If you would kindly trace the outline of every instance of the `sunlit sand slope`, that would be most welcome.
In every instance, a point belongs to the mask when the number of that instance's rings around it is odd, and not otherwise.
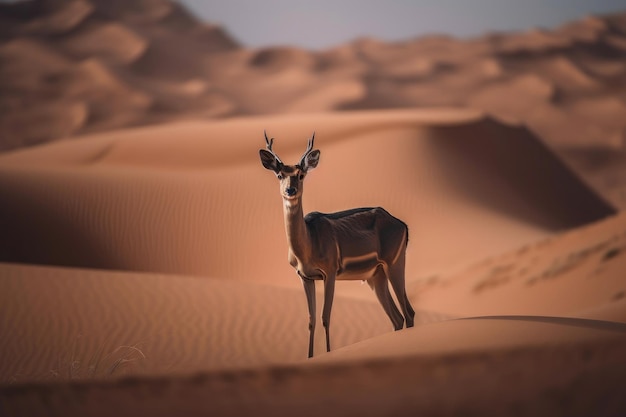
[[[308,342],[308,321],[305,297],[302,291],[224,280],[178,276],[30,266],[0,263],[0,330],[0,384],[40,381],[57,381],[71,379],[100,378],[129,374],[176,374],[201,371],[293,363],[306,358]],[[389,331],[393,328],[373,296],[369,302],[338,296],[335,300],[333,312],[332,343],[336,349]],[[445,317],[418,312],[416,323],[439,320]],[[323,330],[320,325],[317,352],[324,352]],[[117,359],[130,360],[116,365]]]
[[[415,284],[409,291],[420,307],[462,316],[494,314],[503,315],[518,314],[563,315],[594,318],[626,322],[626,313],[623,308],[626,297],[626,212],[608,219],[521,247],[516,250],[486,259],[457,274],[435,276]]]

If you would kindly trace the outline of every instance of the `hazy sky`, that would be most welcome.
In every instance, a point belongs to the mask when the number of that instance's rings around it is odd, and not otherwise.
[[[294,45],[314,49],[327,48],[365,35],[385,40],[401,40],[429,33],[444,33],[460,36],[471,36],[494,30],[503,31],[528,29],[534,27],[549,28],[591,13],[603,13],[626,10],[626,0],[312,0],[180,0],[198,16],[210,22],[222,24],[238,41],[247,46]]]

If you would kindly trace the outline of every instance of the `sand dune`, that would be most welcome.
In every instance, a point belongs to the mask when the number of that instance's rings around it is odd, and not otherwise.
[[[0,56],[4,63],[1,69],[3,74],[2,81],[3,89],[5,89],[11,84],[16,88],[26,92],[36,89],[46,73],[67,71],[71,66],[71,62],[58,53],[47,48],[45,43],[27,39],[16,39],[0,45]]]
[[[0,124],[0,134],[8,138],[5,142],[8,146],[20,147],[25,144],[34,145],[47,142],[51,134],[61,137],[68,137],[78,130],[85,126],[89,115],[89,107],[81,100],[61,100],[49,103],[45,106],[25,109],[4,118]],[[23,133],[19,137],[13,136],[11,132],[17,130]],[[37,119],[39,123],[33,123],[32,119]]]
[[[596,41],[604,34],[611,29],[609,21],[593,16],[588,16],[578,21],[567,23],[558,28],[557,27],[557,32],[562,34],[575,40],[590,42]]]
[[[17,416],[59,412],[64,415],[111,414],[108,404],[115,404],[117,415],[226,412],[232,415],[319,414],[411,415],[506,414],[514,408],[519,415],[572,415],[625,410],[621,389],[624,379],[626,220],[624,213],[600,220],[615,211],[581,182],[529,130],[498,122],[474,110],[428,110],[327,113],[241,118],[218,122],[182,122],[156,128],[137,128],[13,152],[0,157],[1,230],[0,255],[5,261],[65,265],[73,268],[0,263],[0,329],[0,410]],[[256,150],[263,145],[262,129],[277,137],[275,149],[286,162],[299,158],[307,135],[315,129],[322,163],[307,179],[305,202],[311,209],[330,211],[361,205],[383,205],[408,223],[411,230],[407,270],[408,295],[418,311],[416,327],[394,333],[369,288],[356,282],[338,283],[331,330],[333,351],[324,355],[323,331],[317,331],[315,359],[305,360],[307,334],[306,305],[301,285],[287,263],[280,199],[274,178],[260,167]]]
[[[598,148],[600,149],[571,149],[564,153],[569,164],[578,170],[587,172],[586,179],[595,189],[604,190],[603,195],[616,206],[620,208],[626,207],[626,181],[624,181],[626,173],[626,153],[617,149]]]
[[[116,77],[98,60],[91,59],[81,63],[76,69],[77,74],[70,78],[72,82],[67,89],[75,91],[76,96],[83,98],[89,103],[89,118],[90,126],[88,130],[109,129],[135,123],[142,118],[152,103],[152,98],[123,83]],[[117,111],[110,111],[113,107]],[[124,112],[118,112],[121,108]]]
[[[0,284],[3,289],[0,299],[3,335],[0,345],[0,384],[34,381],[56,381],[107,377],[109,368],[120,356],[135,359],[114,374],[175,374],[295,363],[305,359],[308,340],[306,302],[302,291],[227,280],[178,276],[29,266],[13,264],[0,264]],[[337,348],[390,331],[391,325],[373,296],[368,302],[340,297],[335,300],[332,336],[333,347]],[[418,313],[416,323],[440,320],[446,315]],[[319,331],[317,351],[324,352],[323,331]],[[139,348],[145,357],[138,355],[128,347]],[[97,362],[100,367],[94,371],[88,368]]]
[[[348,113],[236,119],[217,123],[178,123],[168,127],[135,129],[80,141],[65,142],[0,157],[0,192],[6,202],[2,209],[3,236],[0,253],[5,261],[225,277],[297,287],[301,286],[287,263],[281,203],[274,177],[261,168],[256,151],[263,146],[263,128],[277,138],[276,150],[286,162],[300,157],[307,137],[315,129],[323,158],[319,168],[307,179],[304,210],[330,212],[352,207],[381,205],[410,224],[408,281],[462,267],[473,260],[491,256],[612,213],[612,209],[575,178],[549,151],[524,129],[508,127],[482,117],[474,111]],[[535,171],[528,173],[524,160],[534,160]],[[362,287],[369,298],[369,288]]]
[[[572,41],[569,37],[537,28],[534,28],[521,33],[514,37],[502,36],[495,38],[496,49],[499,53],[510,54],[539,53],[551,50],[564,48],[571,45]]]
[[[265,70],[278,70],[293,67],[310,67],[314,65],[315,61],[309,53],[300,49],[291,47],[275,47],[273,48],[265,48],[255,51],[250,61],[251,66],[261,68]]]
[[[554,85],[541,78],[534,75],[525,75],[500,83],[495,83],[478,92],[469,99],[473,106],[482,108],[491,114],[501,119],[517,123],[522,123],[537,106],[551,100],[555,93],[556,89]],[[506,97],[516,97],[516,100],[507,100]]]
[[[315,112],[330,111],[335,109],[346,103],[352,102],[358,100],[365,95],[366,88],[361,82],[349,80],[341,80],[332,82],[326,83],[318,88],[312,89],[312,91],[300,94],[302,97],[294,101],[289,107],[288,112],[300,112],[304,109],[310,110]]]
[[[176,5],[171,2],[162,0],[142,0],[132,3],[116,0],[110,1],[95,1],[93,3],[101,13],[110,18],[119,18],[128,21],[138,20],[142,23],[147,23],[164,19],[172,13]]]
[[[626,367],[624,355],[626,324],[586,318],[534,316],[479,317],[420,325],[412,329],[386,333],[301,363],[278,367],[176,375],[147,378],[136,377],[105,382],[92,381],[38,385],[29,382],[0,388],[0,407],[13,415],[40,415],[58,412],[68,415],[106,415],[112,412],[108,407],[114,403],[116,415],[166,415],[183,410],[190,413],[228,413],[232,415],[271,415],[288,413],[344,415],[348,412],[369,415],[393,412],[397,415],[456,415],[469,412],[484,415],[503,415],[515,410],[517,415],[618,415],[626,409],[622,389]],[[132,293],[146,298],[168,287],[194,305],[200,296],[209,295],[210,309],[225,305],[219,292],[231,289],[223,282],[210,287],[218,293],[205,294],[197,287],[211,281],[172,277],[144,276],[9,265],[1,265],[13,275],[6,282],[18,283],[17,277],[32,279],[33,272],[42,273],[40,290],[51,283],[68,290],[64,279],[94,283],[99,274],[108,283],[94,288],[110,291],[111,282],[149,291]],[[278,307],[283,312],[291,310],[288,296],[283,302],[262,305],[268,325],[255,330],[255,326],[237,328],[237,341],[228,340],[229,330],[206,325],[239,348],[240,342],[260,333],[279,338],[284,336],[271,312]],[[230,300],[250,302],[253,294],[278,296],[282,291],[258,287],[240,291]],[[133,305],[135,311],[137,298],[120,302],[120,295],[129,296],[128,291],[112,292],[113,307]],[[187,317],[179,312],[165,311],[161,330],[166,330],[173,317]],[[39,300],[32,288],[20,296],[33,302]],[[225,314],[229,324],[241,324],[243,318]],[[89,297],[79,309],[90,312],[99,308],[89,307]],[[177,302],[169,297],[164,304],[169,309]],[[195,310],[194,318],[206,319],[206,314]],[[545,289],[534,287],[535,295],[541,297]],[[155,332],[169,335],[168,340],[176,339],[177,333]],[[73,322],[86,322],[84,313],[79,319],[72,317]],[[189,331],[183,328],[179,337],[189,337]],[[248,311],[257,309],[257,298]],[[143,317],[142,329],[150,328]],[[352,299],[348,312],[357,305]],[[190,323],[194,333],[198,323]],[[175,308],[188,309],[186,303]],[[471,302],[471,295],[461,302]]]
[[[603,126],[611,127],[618,131],[622,130],[622,135],[616,135],[621,137],[621,141],[614,144],[617,147],[621,146],[624,140],[624,131],[626,128],[626,103],[620,100],[612,98],[592,97],[594,98],[583,98],[568,104],[567,107],[576,118],[586,119],[593,123],[597,123]]]
[[[626,267],[626,215],[622,213],[615,217],[547,239],[483,261],[458,274],[435,277],[417,284],[411,293],[421,307],[459,316],[494,314],[503,315],[519,314],[572,315],[618,303],[626,296],[626,283],[622,274]]]
[[[81,24],[93,11],[94,7],[90,2],[83,0],[74,0],[65,2],[58,2],[57,7],[39,8],[37,3],[29,4],[20,4],[16,5],[18,9],[21,8],[24,14],[32,19],[26,23],[24,29],[27,34],[32,35],[50,35],[62,33],[72,30]]]
[[[126,64],[134,61],[144,52],[147,46],[146,41],[138,36],[123,25],[116,23],[112,23],[90,28],[83,33],[76,33],[72,36],[65,39],[61,45],[64,50],[79,59],[87,59],[97,55],[104,60],[118,64]]]
[[[543,76],[547,77],[562,90],[566,92],[572,90],[593,91],[601,86],[593,77],[586,73],[570,59],[562,56],[557,56],[542,63],[541,63],[537,69]]]

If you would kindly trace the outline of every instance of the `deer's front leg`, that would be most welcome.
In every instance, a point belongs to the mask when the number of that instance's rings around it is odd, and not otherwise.
[[[316,302],[315,285],[315,281],[311,279],[305,278],[301,278],[304,288],[307,300],[309,313],[309,329],[310,335],[308,356],[310,359],[313,355],[314,338],[316,317]]]
[[[333,301],[334,297],[335,283],[335,275],[331,273],[331,275],[324,277],[324,302],[322,314],[322,322],[325,329],[326,340],[326,344],[327,352],[331,351],[330,350],[330,338],[329,333],[330,319]]]

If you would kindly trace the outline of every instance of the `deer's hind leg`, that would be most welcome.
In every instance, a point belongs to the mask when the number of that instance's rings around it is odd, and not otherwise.
[[[403,250],[393,264],[389,266],[389,279],[393,288],[403,313],[406,323],[407,328],[414,326],[414,320],[415,312],[410,302],[406,293],[405,280],[405,251]]]
[[[394,330],[398,330],[402,329],[404,322],[404,318],[396,306],[395,302],[394,302],[389,290],[388,280],[384,270],[380,265],[376,271],[373,277],[367,280],[368,284],[374,291],[381,305],[393,324]]]

